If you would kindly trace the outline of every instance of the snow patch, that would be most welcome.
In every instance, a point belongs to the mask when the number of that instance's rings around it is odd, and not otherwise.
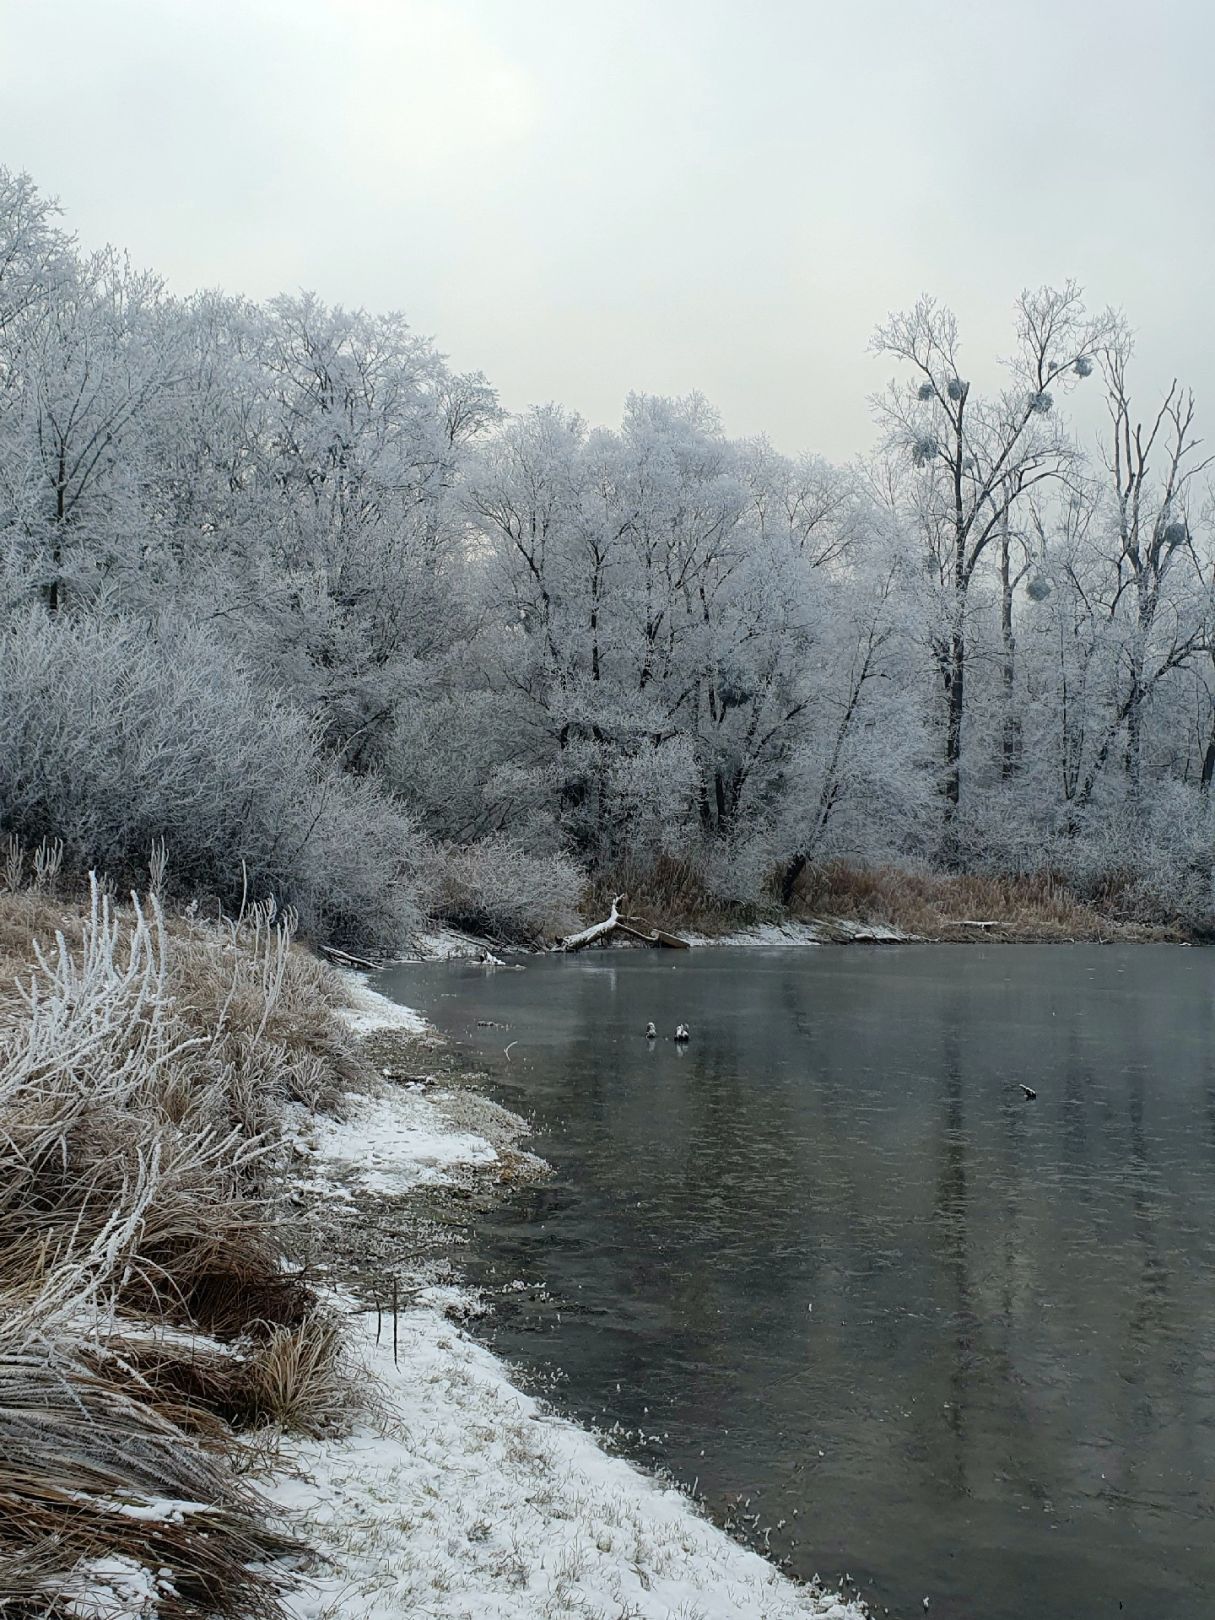
[[[489,1165],[497,1160],[497,1151],[483,1136],[455,1128],[441,1109],[442,1093],[433,1099],[419,1090],[401,1089],[374,1096],[348,1093],[349,1116],[343,1120],[315,1117],[306,1135],[296,1137],[297,1146],[314,1156],[311,1180],[327,1180],[325,1166],[333,1167],[371,1192],[394,1195],[418,1185],[445,1181],[457,1167]]]
[[[429,962],[467,960],[494,966],[505,965],[493,953],[485,941],[450,927],[440,927],[421,934],[414,939],[409,954],[399,960]]]
[[[338,1015],[354,1033],[363,1035],[382,1030],[392,1030],[419,1035],[426,1033],[430,1027],[422,1016],[412,1009],[393,1001],[370,988],[360,974],[353,970],[339,969],[339,973],[347,998],[347,1004],[336,1009]]]
[[[59,1586],[56,1594],[62,1605],[62,1612],[79,1620],[153,1620],[157,1613],[158,1601],[171,1587],[166,1579],[159,1579],[141,1563],[121,1556],[102,1556],[80,1561]]]

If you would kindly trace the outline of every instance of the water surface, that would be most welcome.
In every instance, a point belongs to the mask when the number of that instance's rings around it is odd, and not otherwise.
[[[741,1492],[795,1570],[837,1578],[847,1570],[893,1616],[972,1616],[979,1620],[1208,1620],[1215,1611],[1215,955],[1184,947],[974,946],[602,952],[529,961],[521,973],[454,965],[394,968],[376,981],[478,1054],[510,1104],[534,1117],[555,1180],[509,1201],[478,1228],[478,1273],[546,1285],[553,1302],[499,1312],[496,1347],[524,1365],[561,1367],[560,1403],[577,1416],[655,1435],[648,1452],[703,1492],[715,1512]],[[687,1050],[665,1039],[681,1019],[693,1028]],[[665,1038],[646,1044],[649,1018]]]

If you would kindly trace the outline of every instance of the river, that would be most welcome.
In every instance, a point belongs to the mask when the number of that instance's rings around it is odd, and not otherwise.
[[[372,982],[422,1012],[489,1070],[501,1100],[533,1118],[554,1179],[513,1199],[479,1223],[472,1274],[491,1286],[522,1279],[497,1312],[494,1347],[532,1372],[560,1369],[555,1401],[578,1418],[644,1435],[638,1450],[701,1491],[715,1516],[743,1513],[797,1573],[852,1578],[877,1611],[912,1620],[926,1595],[938,1620],[1210,1620],[1215,1594],[1215,955],[1187,947],[973,945],[608,951],[527,960],[522,972],[451,964],[392,968]],[[682,1019],[693,1036],[682,1050],[669,1037]]]

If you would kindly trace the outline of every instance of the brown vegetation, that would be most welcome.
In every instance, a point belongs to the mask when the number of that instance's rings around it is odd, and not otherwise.
[[[607,915],[614,894],[626,894],[628,909],[648,916],[662,927],[718,937],[762,923],[794,921],[821,925],[829,936],[833,921],[893,929],[922,940],[964,942],[988,938],[1008,942],[1182,939],[1192,937],[1184,923],[1146,904],[1131,874],[1107,873],[1083,896],[1054,873],[1008,876],[910,871],[890,866],[863,867],[835,861],[808,867],[800,874],[788,909],[779,903],[780,875],[774,872],[765,900],[747,903],[721,899],[698,863],[665,856],[649,866],[629,862],[596,881],[583,908],[588,919]]]
[[[148,1582],[164,1619],[275,1611],[273,1563],[294,1549],[239,1477],[244,1431],[266,1422],[318,1433],[336,1421],[346,1400],[336,1323],[300,1274],[283,1267],[275,1194],[283,1104],[331,1105],[363,1074],[362,1061],[331,1011],[340,994],[329,970],[291,944],[289,920],[259,906],[225,926],[164,917],[154,898],[117,907],[95,883],[85,912],[56,896],[51,880],[0,894],[0,1609],[17,1617],[65,1614],[105,1558]]]
[[[891,928],[923,940],[967,942],[988,937],[1005,941],[1093,941],[1182,937],[1177,927],[1143,921],[1128,914],[1129,883],[1112,878],[1090,899],[1082,898],[1051,873],[1020,876],[951,875],[904,871],[893,867],[859,868],[840,862],[807,868],[797,883],[790,913],[800,919],[836,919]]]
[[[773,902],[742,902],[725,899],[715,892],[699,862],[675,856],[662,856],[650,864],[630,860],[616,865],[609,873],[596,877],[582,908],[588,920],[607,916],[614,896],[625,896],[621,909],[648,918],[661,928],[689,931],[712,936],[724,934],[770,919],[778,909]]]

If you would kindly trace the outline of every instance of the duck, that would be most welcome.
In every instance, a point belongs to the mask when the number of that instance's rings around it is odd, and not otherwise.
[[[655,1023],[650,1020],[647,1024],[645,1033],[647,1040],[657,1040],[657,1031]]]
[[[687,1025],[681,1022],[677,1025],[674,1036],[675,1043],[683,1044],[690,1041],[690,1033]]]

